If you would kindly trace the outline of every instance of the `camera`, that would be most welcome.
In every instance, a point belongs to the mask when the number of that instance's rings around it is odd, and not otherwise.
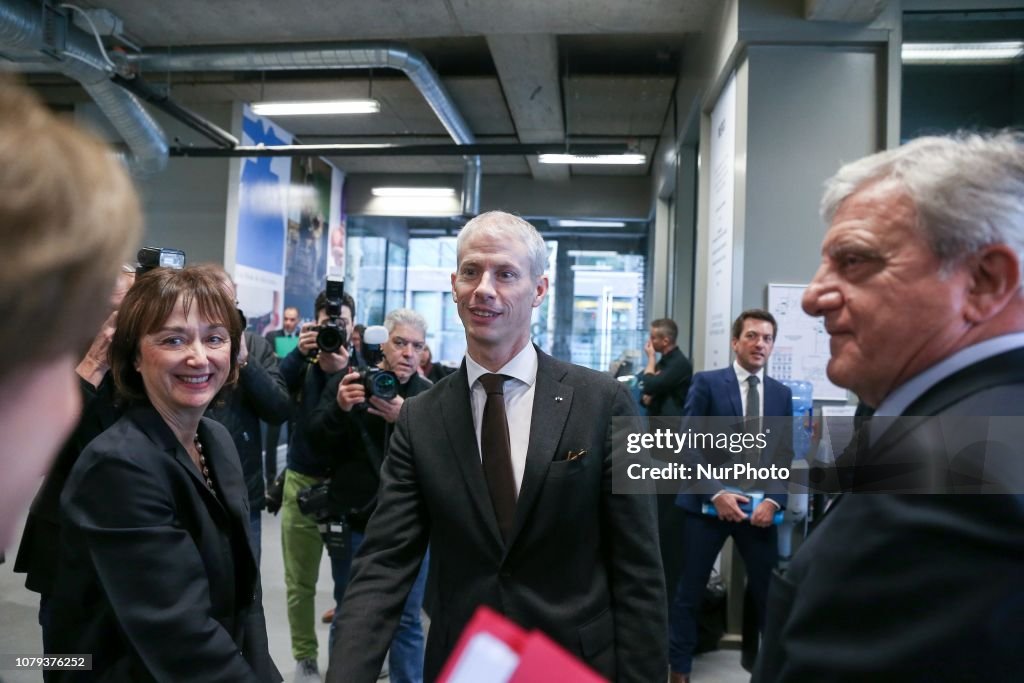
[[[373,367],[369,367],[360,370],[360,380],[366,393],[367,398],[373,396],[377,396],[386,401],[395,398],[398,394],[398,387],[399,385],[397,377],[393,372]]]
[[[301,489],[296,496],[296,501],[301,513],[314,519],[323,541],[329,552],[335,552],[344,550],[348,544],[351,532],[349,526],[341,516],[331,514],[329,502],[330,479]]]
[[[347,331],[341,317],[341,312],[344,290],[344,281],[329,279],[326,284],[326,290],[327,306],[326,311],[328,318],[323,324],[312,328],[317,333],[316,342],[319,349],[326,353],[335,353],[347,343]]]
[[[328,504],[329,498],[329,482],[325,481],[303,488],[296,493],[296,500],[299,510],[302,514],[310,517],[319,522],[325,520],[330,516]]]
[[[181,250],[155,247],[144,247],[137,252],[138,265],[136,269],[136,275],[139,276],[156,268],[163,267],[177,269],[183,269],[186,261],[185,252]]]
[[[375,395],[385,401],[395,398],[398,394],[399,384],[397,375],[393,372],[376,367],[383,358],[383,352],[381,346],[389,337],[387,330],[382,326],[373,326],[366,328],[363,337],[363,355],[367,365],[359,368],[359,381],[363,386],[367,399]],[[365,402],[356,407],[364,409],[368,406]]]

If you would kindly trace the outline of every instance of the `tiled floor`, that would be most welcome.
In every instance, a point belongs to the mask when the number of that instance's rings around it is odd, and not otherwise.
[[[295,664],[291,656],[281,555],[279,518],[263,514],[263,556],[262,563],[264,598],[271,650],[274,660],[287,682],[292,680]],[[38,596],[24,589],[24,576],[12,573],[13,558],[17,546],[16,542],[7,552],[8,562],[0,566],[0,653],[15,654],[39,654],[41,650],[37,620]],[[746,683],[750,676],[740,668],[738,651],[721,650],[700,656],[695,660],[692,680],[696,683]],[[320,576],[317,586],[316,613],[318,617],[333,604],[332,587],[329,563],[325,552],[321,565]],[[0,678],[6,683],[39,683],[42,679],[40,673],[1,671]],[[328,660],[327,645],[328,625],[317,622],[317,632],[320,645],[319,660],[321,671],[325,672]]]

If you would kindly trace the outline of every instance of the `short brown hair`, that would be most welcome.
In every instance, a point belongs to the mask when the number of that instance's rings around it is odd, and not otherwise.
[[[735,320],[732,325],[731,336],[733,340],[739,339],[743,331],[744,324],[747,319],[755,319],[768,322],[772,325],[773,331],[772,335],[774,340],[777,335],[777,322],[771,313],[762,309],[749,309],[742,312]]]
[[[142,216],[132,182],[108,148],[97,139],[51,113],[32,93],[9,77],[0,77],[0,242],[3,246],[0,286],[0,381],[16,370],[56,356],[80,352],[96,334],[109,310],[109,298],[122,264],[136,249],[141,232]],[[36,327],[45,319],[48,331],[26,343],[23,333]]]
[[[198,312],[209,321],[222,325],[228,330],[231,345],[230,370],[224,388],[232,385],[238,378],[237,358],[242,331],[241,320],[234,302],[225,290],[221,280],[212,268],[201,266],[192,266],[181,270],[158,268],[139,276],[125,297],[119,310],[116,328],[110,346],[110,361],[111,371],[119,396],[128,403],[148,403],[141,375],[134,367],[142,337],[159,329],[171,315],[180,297],[186,315],[193,304],[198,306]]]
[[[662,318],[651,322],[650,326],[652,330],[657,332],[661,336],[667,337],[674,345],[678,336],[678,326],[672,319]]]

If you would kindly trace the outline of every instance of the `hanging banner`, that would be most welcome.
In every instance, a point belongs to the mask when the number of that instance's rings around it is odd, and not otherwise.
[[[736,79],[733,73],[724,87],[711,115],[710,168],[711,180],[709,204],[710,208],[708,250],[707,255],[708,273],[706,293],[706,334],[704,350],[704,371],[726,367],[730,361],[730,345],[732,310],[735,186],[736,88]]]
[[[287,211],[292,159],[263,157],[242,159],[238,199],[238,223],[236,237],[234,276],[237,285],[239,306],[247,315],[249,328],[259,334],[279,327],[285,286],[284,261]],[[241,145],[273,145],[292,144],[291,134],[267,120],[252,113],[247,104],[243,109]]]

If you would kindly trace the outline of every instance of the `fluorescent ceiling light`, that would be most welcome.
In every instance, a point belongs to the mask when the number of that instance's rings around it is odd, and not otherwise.
[[[617,165],[636,165],[646,163],[646,156],[642,154],[593,155],[553,154],[541,154],[538,158],[540,163],[555,164],[594,164]]]
[[[556,227],[569,228],[591,227],[600,228],[625,228],[627,224],[623,221],[584,220],[568,219],[560,219],[552,222]]]
[[[371,190],[373,195],[379,197],[424,198],[455,197],[455,190],[452,188],[438,187],[376,187]]]
[[[261,102],[252,104],[252,110],[256,115],[275,116],[352,114],[379,113],[381,104],[376,100],[370,99],[349,99],[347,100],[291,102]]]
[[[922,63],[977,62],[1009,62],[1024,56],[1024,41],[1012,41],[1010,42],[948,43],[905,43],[902,47],[902,61],[909,64]]]

